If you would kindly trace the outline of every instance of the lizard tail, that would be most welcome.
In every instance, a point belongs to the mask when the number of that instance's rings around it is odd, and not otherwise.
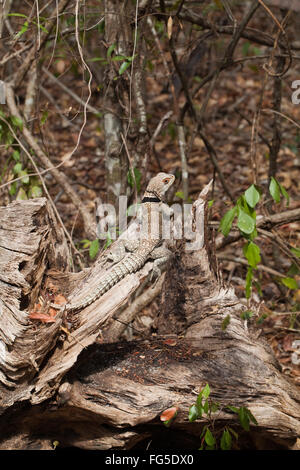
[[[66,310],[77,310],[82,309],[88,306],[100,297],[127,275],[133,273],[137,271],[142,267],[145,262],[145,257],[140,255],[137,253],[132,253],[125,258],[116,265],[107,273],[104,276],[100,281],[99,284],[95,290],[91,292],[91,294],[80,301],[73,303],[66,304]]]

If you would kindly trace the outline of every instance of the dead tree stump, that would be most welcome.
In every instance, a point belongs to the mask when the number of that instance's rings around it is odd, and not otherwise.
[[[197,242],[192,249],[186,249],[187,240],[178,244],[165,277],[157,326],[158,336],[139,341],[107,343],[108,338],[117,339],[118,335],[113,329],[113,316],[123,311],[134,295],[149,287],[148,274],[153,266],[150,261],[137,273],[127,276],[93,304],[67,319],[59,310],[52,323],[37,322],[29,318],[29,312],[40,294],[46,295],[50,285],[53,292],[76,298],[92,289],[109,266],[100,257],[93,267],[80,273],[66,273],[68,250],[48,203],[42,198],[13,204],[0,210],[0,283],[1,287],[0,352],[0,392],[1,396],[0,449],[51,449],[53,441],[58,441],[63,448],[72,446],[87,449],[145,449],[152,441],[152,447],[198,448],[200,432],[206,422],[205,417],[193,423],[188,422],[188,409],[195,401],[200,388],[209,382],[212,399],[224,404],[249,407],[258,422],[248,433],[242,431],[234,414],[221,410],[215,417],[215,429],[229,425],[239,432],[238,448],[287,448],[297,445],[300,435],[300,391],[283,376],[270,348],[241,318],[240,314],[245,308],[230,286],[223,285],[215,262],[213,241],[209,238],[206,220],[206,204],[209,184],[193,205]],[[173,406],[178,407],[178,414],[170,429],[165,428],[159,418],[161,412]],[[227,316],[230,320],[226,330],[222,329],[222,322]]]

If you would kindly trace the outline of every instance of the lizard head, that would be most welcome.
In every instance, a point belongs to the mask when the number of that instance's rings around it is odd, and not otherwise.
[[[154,195],[160,199],[161,201],[164,195],[173,183],[175,180],[175,176],[171,174],[161,172],[151,179],[147,187],[145,194],[148,195]]]

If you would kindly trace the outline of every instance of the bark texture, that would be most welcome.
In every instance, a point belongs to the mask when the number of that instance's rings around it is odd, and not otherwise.
[[[156,336],[140,341],[108,343],[110,330],[115,341],[118,335],[111,326],[116,315],[132,310],[127,305],[149,285],[148,276],[152,265],[149,261],[139,272],[128,276],[89,307],[67,318],[58,312],[55,323],[45,324],[28,320],[28,312],[40,289],[59,288],[59,292],[77,298],[92,289],[104,271],[111,268],[101,257],[90,270],[76,274],[61,272],[66,251],[61,250],[55,257],[53,220],[45,199],[15,203],[1,210],[0,242],[3,261],[0,267],[2,314],[0,325],[1,337],[1,392],[0,449],[51,448],[53,441],[59,441],[60,446],[93,449],[199,448],[199,434],[207,418],[193,423],[188,422],[188,409],[195,401],[200,388],[209,382],[212,399],[224,405],[247,406],[259,422],[247,433],[240,428],[235,414],[223,410],[215,416],[215,430],[231,425],[239,434],[238,448],[286,448],[297,445],[300,435],[300,391],[283,376],[270,348],[240,316],[244,308],[231,287],[222,284],[214,255],[214,246],[207,231],[206,202],[211,185],[207,185],[193,206],[196,243],[191,247],[189,239],[177,245],[163,284]],[[162,411],[173,406],[180,408],[171,428],[165,428],[159,418]],[[20,237],[18,244],[8,232],[10,221]],[[224,331],[220,325],[229,314],[230,322]],[[63,335],[62,325],[66,325],[71,334]],[[14,225],[19,216],[17,231]]]

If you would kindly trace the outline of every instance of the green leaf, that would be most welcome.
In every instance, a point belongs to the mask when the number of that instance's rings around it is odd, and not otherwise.
[[[270,185],[269,186],[269,190],[272,197],[275,202],[278,203],[280,202],[280,188],[277,182],[274,177],[271,177]]]
[[[214,413],[217,411],[218,411],[219,407],[219,404],[216,402],[212,402],[211,405],[211,412]]]
[[[287,201],[286,206],[287,204],[287,208],[289,206],[290,198],[287,192],[283,186],[278,182],[278,184],[280,188],[282,194],[285,198]]]
[[[240,412],[239,411],[239,409],[238,408],[231,405],[226,405],[226,409],[227,408],[233,412],[236,413]]]
[[[198,394],[197,398],[196,403],[198,407],[198,409],[201,409],[201,414],[202,412],[202,399],[203,399],[202,395],[202,391]]]
[[[87,239],[84,239],[79,242],[83,245],[82,248],[85,249],[89,247],[90,247],[91,243],[91,241]]]
[[[258,423],[256,419],[249,409],[247,408],[246,408],[248,416],[250,420],[251,421],[256,425],[258,425]]]
[[[292,247],[294,248],[291,248],[291,252],[297,257],[300,258],[300,249],[295,247],[296,248]]]
[[[41,120],[40,122],[42,126],[44,125],[48,117],[48,110],[44,110],[42,114]]]
[[[193,405],[189,408],[189,413],[188,418],[190,422],[194,422],[198,417],[198,410],[196,405],[195,404]]]
[[[212,207],[214,202],[213,198],[212,200],[208,201],[208,208]]]
[[[230,322],[230,315],[228,314],[224,319],[222,322],[221,327],[221,328],[224,332],[228,326]]]
[[[207,399],[209,396],[211,391],[209,385],[210,384],[206,384],[202,391],[200,392],[202,397],[205,399]]]
[[[245,293],[247,299],[249,299],[251,295],[252,286],[253,272],[253,268],[249,266],[247,272],[246,278]]]
[[[23,163],[19,162],[15,164],[13,168],[13,173],[18,174],[22,171],[22,164]]]
[[[247,310],[243,312],[242,311],[241,315],[240,315],[243,320],[248,320],[253,316],[253,312],[249,310]]]
[[[136,183],[136,188],[139,193],[141,186],[140,181],[141,183],[141,178],[142,176],[140,170],[137,168],[133,168],[134,178],[131,170],[128,171],[127,176],[128,184],[133,188],[135,185]]]
[[[7,16],[11,16],[27,18],[28,17],[24,14],[18,13],[11,13],[7,14]]]
[[[42,188],[39,186],[32,186],[30,189],[30,193],[32,198],[38,198],[42,196]]]
[[[249,431],[250,427],[250,422],[247,410],[245,407],[240,407],[238,413],[239,419],[242,426],[246,431]]]
[[[293,278],[287,277],[281,279],[282,284],[283,284],[287,287],[292,290],[296,290],[298,289],[298,285],[297,281]]]
[[[244,43],[242,47],[242,52],[243,56],[247,56],[251,45],[252,44],[248,41],[244,42]]]
[[[95,258],[99,250],[99,240],[97,239],[91,242],[89,250],[89,255],[91,259]]]
[[[38,22],[33,21],[33,25],[34,24],[40,29],[44,32],[46,33],[50,33],[49,32],[41,23],[36,23]]]
[[[230,450],[232,445],[232,438],[230,433],[226,428],[223,432],[220,443],[220,446],[222,450]]]
[[[14,141],[14,137],[12,133],[8,132],[6,133],[5,134],[5,140],[6,148],[7,148],[12,145]]]
[[[117,45],[113,44],[110,46],[109,47],[107,51],[107,58],[110,58],[112,54],[112,53],[116,47],[116,46]]]
[[[207,445],[211,447],[215,445],[216,442],[214,437],[208,427],[206,430],[206,432],[204,438]]]
[[[22,177],[21,181],[22,181],[23,184],[29,184],[30,179],[28,175],[27,170],[23,170],[18,173],[20,177]]]
[[[259,326],[260,325],[264,322],[267,317],[268,319],[268,315],[266,314],[262,314],[257,320],[256,322]]]
[[[28,198],[26,193],[24,189],[21,187],[18,192],[17,197],[16,195],[16,200],[27,200]]]
[[[233,208],[228,211],[227,212],[223,217],[221,220],[220,224],[219,229],[225,237],[229,234],[233,221],[237,213],[237,206],[234,206]]]
[[[203,411],[207,414],[209,410],[209,404],[208,400],[205,400],[203,407]]]
[[[230,433],[236,438],[234,439],[238,440],[238,433],[234,431],[231,427],[226,428],[230,431]]]
[[[179,191],[175,193],[175,196],[183,200],[184,199],[184,195],[183,191]]]
[[[261,56],[261,49],[260,49],[256,47],[254,45],[252,49],[254,54],[259,56],[260,54]]]
[[[244,233],[247,234],[251,234],[255,228],[255,219],[249,215],[240,207],[239,206],[239,211],[237,225],[240,230]]]
[[[256,268],[257,264],[261,261],[260,252],[260,247],[253,242],[251,241],[244,245],[243,250],[245,256],[248,261],[249,265],[254,268]]]
[[[245,198],[248,204],[251,208],[254,208],[259,201],[260,199],[260,194],[258,190],[256,188],[254,184],[252,184],[245,192]]]
[[[18,150],[14,150],[12,154],[13,159],[17,162],[19,162],[20,158],[20,152]]]
[[[126,60],[126,57],[122,55],[117,55],[113,57],[112,60],[113,61],[124,61],[125,58]]]
[[[23,127],[23,123],[22,119],[21,119],[17,116],[11,116],[11,119],[12,123],[22,131]]]
[[[25,21],[20,31],[16,34],[15,38],[17,39],[18,38],[25,33],[28,29],[28,21]]]
[[[262,297],[263,295],[262,289],[261,288],[261,284],[257,281],[253,281],[253,284],[256,288],[259,296]]]
[[[17,188],[17,183],[16,181],[14,182],[10,185],[9,193],[12,197],[13,196],[16,194]]]
[[[108,230],[107,235],[106,242],[104,246],[104,249],[107,249],[112,243],[112,238],[110,233]]]
[[[122,63],[120,67],[118,72],[120,76],[121,75],[127,70],[127,69],[131,64],[131,62],[127,61],[126,61]]]

